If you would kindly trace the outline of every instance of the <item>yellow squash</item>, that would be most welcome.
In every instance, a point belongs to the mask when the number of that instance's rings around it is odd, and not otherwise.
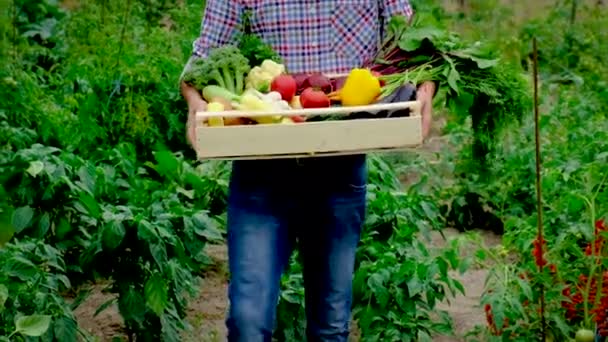
[[[207,106],[207,111],[210,112],[220,112],[224,111],[225,107],[222,103],[218,102],[210,102]],[[209,122],[209,126],[224,126],[224,121],[223,117],[215,116],[214,117],[210,117],[208,121]]]

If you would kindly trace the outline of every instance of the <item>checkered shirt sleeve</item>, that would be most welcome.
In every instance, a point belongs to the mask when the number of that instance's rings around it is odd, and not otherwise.
[[[412,6],[408,0],[382,0],[383,12],[383,16],[386,22],[391,17],[397,15],[402,15],[410,19],[413,17],[414,12]]]
[[[400,15],[405,16],[411,23],[414,13],[413,8],[408,0],[381,0],[381,19],[383,24],[381,28],[382,35],[386,34],[387,28],[391,17],[396,15]],[[385,39],[382,36],[381,39]]]

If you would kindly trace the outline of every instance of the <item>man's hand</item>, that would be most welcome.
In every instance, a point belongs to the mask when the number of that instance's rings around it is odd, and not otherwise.
[[[186,127],[186,136],[188,141],[192,147],[196,147],[196,113],[200,111],[206,111],[207,107],[207,103],[203,99],[198,91],[193,87],[189,85],[184,82],[181,82],[181,92],[188,104],[188,117]]]
[[[201,99],[195,99],[188,102],[188,109],[187,132],[187,138],[192,147],[196,146],[196,112],[206,111],[207,107],[207,103]]]
[[[433,97],[435,93],[435,88],[436,86],[434,82],[428,81],[418,87],[416,94],[417,100],[421,102],[422,106],[421,110],[422,120],[422,131],[423,139],[427,138],[430,132],[432,121],[432,105]]]

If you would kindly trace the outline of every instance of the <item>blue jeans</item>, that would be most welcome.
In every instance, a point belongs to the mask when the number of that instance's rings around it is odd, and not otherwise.
[[[356,251],[365,215],[367,170],[365,155],[314,158],[298,160],[290,159],[247,161],[234,161],[227,210],[229,269],[231,277],[229,288],[230,308],[226,322],[228,330],[228,341],[259,342],[270,342],[275,322],[281,275],[287,266],[293,249],[297,246],[302,254],[308,341],[347,341],[351,311],[352,281]]]

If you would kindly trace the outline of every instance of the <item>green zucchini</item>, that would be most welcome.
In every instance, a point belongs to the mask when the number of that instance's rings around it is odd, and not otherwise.
[[[231,102],[240,100],[240,96],[237,95],[222,87],[215,85],[209,85],[204,87],[202,91],[202,95],[206,102],[211,102],[215,98],[219,97],[226,100]]]

